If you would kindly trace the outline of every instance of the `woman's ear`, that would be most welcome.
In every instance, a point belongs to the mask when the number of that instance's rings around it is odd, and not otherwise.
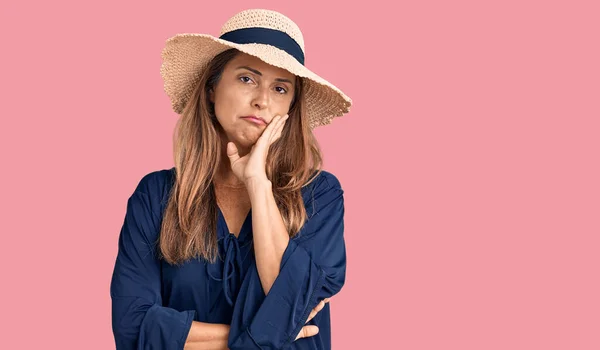
[[[213,104],[214,102],[214,92],[212,88],[209,91],[209,99]]]

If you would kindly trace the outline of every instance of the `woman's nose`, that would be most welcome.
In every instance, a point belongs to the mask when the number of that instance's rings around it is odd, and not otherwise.
[[[253,99],[253,105],[257,107],[262,109],[267,107],[269,102],[269,98],[268,89],[264,88],[258,88]]]

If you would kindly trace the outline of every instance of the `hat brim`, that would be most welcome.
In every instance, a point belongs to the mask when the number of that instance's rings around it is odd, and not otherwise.
[[[338,88],[307,68],[286,52],[270,45],[262,44],[239,44],[217,38],[207,34],[186,33],[177,35],[168,39],[161,54],[163,60],[160,71],[164,82],[164,89],[171,101],[172,107],[177,114],[181,114],[199,79],[200,74],[214,57],[225,50],[232,48],[256,57],[268,64],[284,69],[297,76],[303,77],[307,112],[311,128],[332,123],[332,119],[348,113],[353,101]]]

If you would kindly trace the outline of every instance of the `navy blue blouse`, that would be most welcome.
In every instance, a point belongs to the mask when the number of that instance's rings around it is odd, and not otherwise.
[[[219,207],[217,231],[220,258],[212,264],[202,259],[193,259],[180,266],[171,265],[157,258],[157,243],[162,217],[175,176],[175,168],[153,171],[143,177],[128,200],[124,222],[118,239],[118,252],[110,286],[112,302],[112,326],[117,349],[183,349],[192,321],[230,324],[228,349],[331,349],[330,306],[329,302],[309,323],[320,327],[317,335],[295,340],[311,311],[322,299],[333,296],[340,291],[345,281],[346,257],[344,238],[344,210],[343,191],[337,177],[323,170],[314,181],[301,190],[308,219],[298,234],[290,240],[282,259],[280,272],[266,297],[258,273],[253,249],[251,209],[244,222],[238,237],[230,233]]]

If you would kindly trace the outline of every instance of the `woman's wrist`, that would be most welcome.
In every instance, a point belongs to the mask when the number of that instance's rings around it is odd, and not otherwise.
[[[226,324],[221,324],[209,323],[193,321],[187,337],[184,349],[189,350],[211,348],[218,349],[220,348],[227,349],[227,345],[229,334],[230,326]]]
[[[269,189],[272,190],[272,182],[265,177],[266,178],[252,178],[245,181],[246,187],[249,193],[250,194],[262,191]]]

